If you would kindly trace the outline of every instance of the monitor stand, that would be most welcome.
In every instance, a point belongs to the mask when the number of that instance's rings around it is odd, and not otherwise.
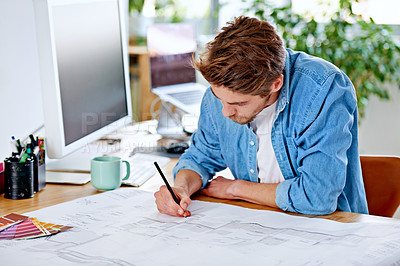
[[[61,159],[52,159],[46,158],[46,182],[49,183],[72,184],[87,184],[90,180],[90,157],[80,157],[82,158],[74,157],[70,157],[68,156]]]
[[[60,172],[90,172],[90,162],[91,158],[79,158],[65,157],[67,158],[57,159],[47,159],[46,164],[46,170],[48,170]]]
[[[188,139],[188,134],[184,130],[181,120],[185,113],[181,110],[170,103],[165,101],[161,100],[161,106],[159,112],[157,131],[157,133],[167,138],[178,139]]]
[[[102,143],[97,141],[87,145],[76,151],[60,159],[51,159],[46,156],[46,170],[62,172],[81,172],[86,173],[90,172],[90,163],[92,158],[112,153],[116,151],[114,145],[109,145],[106,143]]]

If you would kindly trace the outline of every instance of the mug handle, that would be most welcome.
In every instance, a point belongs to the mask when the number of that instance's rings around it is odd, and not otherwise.
[[[129,178],[130,174],[130,163],[127,161],[123,161],[121,162],[126,163],[127,171],[126,170],[127,174],[126,175],[122,180],[125,180]]]

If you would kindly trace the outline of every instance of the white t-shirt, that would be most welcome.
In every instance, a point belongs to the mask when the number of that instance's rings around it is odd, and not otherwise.
[[[279,166],[277,162],[275,153],[272,146],[271,137],[271,132],[276,106],[277,100],[275,103],[262,110],[251,123],[253,130],[256,135],[258,143],[257,152],[257,158],[258,176],[261,183],[278,183],[284,181],[284,179]]]

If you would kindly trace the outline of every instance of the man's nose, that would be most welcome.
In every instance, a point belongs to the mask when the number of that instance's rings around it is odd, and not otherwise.
[[[222,115],[223,113],[224,117],[229,117],[235,114],[236,112],[234,107],[230,106],[228,105],[230,104],[223,104]]]

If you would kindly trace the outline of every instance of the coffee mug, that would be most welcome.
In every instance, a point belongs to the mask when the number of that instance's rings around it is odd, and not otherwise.
[[[128,179],[130,174],[130,166],[129,162],[125,161],[118,157],[112,156],[103,156],[101,157],[96,157],[91,160],[91,182],[93,186],[99,190],[112,190],[118,188],[121,184],[122,180]],[[121,179],[121,169],[122,163],[125,163],[127,168],[127,173],[125,177]]]

